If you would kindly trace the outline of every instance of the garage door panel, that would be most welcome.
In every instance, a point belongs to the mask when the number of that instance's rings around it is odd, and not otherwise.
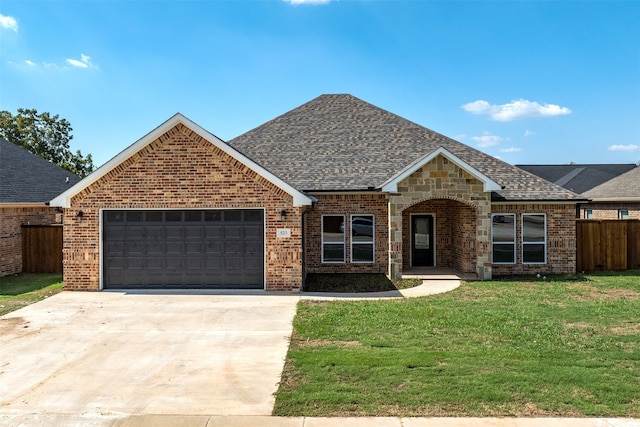
[[[224,236],[226,240],[233,239],[241,240],[244,236],[243,227],[238,225],[226,225],[224,229]]]
[[[172,225],[168,225],[164,227],[165,229],[165,238],[168,240],[181,240],[183,237],[183,227],[179,226]]]
[[[105,211],[103,226],[103,283],[106,288],[264,288],[264,211],[259,209],[245,210],[228,210]]]
[[[165,261],[164,257],[159,257],[147,256],[146,260],[147,262],[147,268],[150,270],[163,270],[165,267]]]

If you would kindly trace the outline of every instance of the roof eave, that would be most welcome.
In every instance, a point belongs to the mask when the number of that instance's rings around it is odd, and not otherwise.
[[[613,202],[634,203],[640,203],[640,197],[603,197],[601,198],[597,197],[593,197],[589,200],[592,202]]]
[[[123,162],[154,141],[166,132],[177,125],[182,124],[198,134],[232,157],[237,160],[292,196],[294,206],[307,206],[312,204],[313,200],[270,172],[224,142],[214,135],[181,114],[176,114],[134,143],[128,147],[92,173],[64,192],[49,202],[51,206],[69,208],[73,197],[97,181]]]
[[[441,155],[483,183],[483,192],[498,191],[503,187],[468,164],[443,147],[439,148],[413,162],[383,184],[380,188],[382,192],[397,193],[397,185],[402,181],[421,168],[439,155]]]
[[[42,207],[48,207],[50,203],[44,202],[0,202],[0,208],[21,208]]]

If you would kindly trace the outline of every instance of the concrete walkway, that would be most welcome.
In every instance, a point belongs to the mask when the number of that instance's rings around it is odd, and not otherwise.
[[[335,293],[313,292],[303,292],[300,299],[327,300],[363,300],[404,298],[408,298],[426,296],[448,292],[453,290],[459,287],[462,282],[458,279],[440,279],[436,280],[424,280],[422,285],[406,289],[381,292],[355,293]]]

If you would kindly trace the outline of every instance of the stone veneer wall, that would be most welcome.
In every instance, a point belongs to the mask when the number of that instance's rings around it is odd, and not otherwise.
[[[487,279],[491,277],[490,242],[490,214],[491,210],[490,199],[490,192],[484,192],[482,182],[475,178],[443,156],[438,156],[430,162],[398,184],[398,194],[390,195],[389,206],[390,223],[389,250],[389,275],[395,278],[401,275],[404,262],[404,246],[410,245],[410,241],[403,243],[403,211],[407,208],[429,199],[447,199],[456,201],[473,207],[475,220],[475,230],[468,241],[461,231],[455,235],[459,246],[470,245],[475,245],[475,264],[474,271],[480,279]],[[453,242],[454,236],[450,236]]]
[[[592,203],[581,205],[581,218],[586,218],[585,210],[592,209],[593,219],[600,219],[605,220],[618,219],[618,210],[623,209],[629,211],[629,219],[640,219],[640,203]]]
[[[437,199],[425,201],[409,207],[402,212],[402,223],[403,247],[403,271],[411,267],[411,214],[432,214],[435,218],[434,240],[435,250],[435,266],[451,268],[464,273],[476,274],[476,256],[475,249],[476,227],[476,209],[471,206],[452,200]]]
[[[305,216],[306,256],[306,273],[386,273],[388,269],[388,204],[386,195],[379,193],[366,193],[362,194],[313,194],[319,201]],[[374,257],[375,263],[350,263],[350,216],[358,214],[367,215],[374,215],[375,228],[374,235],[375,242]],[[345,215],[346,235],[346,259],[344,263],[322,263],[322,215]]]
[[[4,207],[0,208],[0,276],[22,272],[22,225],[45,225],[54,224],[56,217],[56,212],[54,208],[43,206],[41,207]]]
[[[265,208],[266,263],[265,268],[266,290],[300,290],[302,283],[302,239],[301,218],[303,208],[293,208],[290,195],[219,149],[196,133],[183,125],[177,125],[111,171],[99,180],[73,198],[64,220],[65,228],[63,256],[65,290],[100,290],[100,209],[106,208],[115,209],[148,208],[152,209]],[[278,227],[291,229],[291,238],[275,238]],[[281,210],[288,210],[285,222],[281,221]],[[80,209],[84,215],[80,221],[75,216]]]
[[[492,210],[493,214],[516,214],[516,264],[511,265],[499,264],[493,264],[493,273],[498,276],[520,274],[565,274],[576,273],[576,240],[575,205],[571,204],[495,204]],[[522,264],[522,213],[539,214],[546,214],[547,228],[547,264]]]

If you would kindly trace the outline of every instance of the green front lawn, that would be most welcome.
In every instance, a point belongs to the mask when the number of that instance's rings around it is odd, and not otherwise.
[[[466,283],[451,293],[416,299],[371,301],[300,302],[294,324],[294,332],[274,410],[275,415],[300,416],[376,415],[381,416],[503,416],[640,417],[640,270],[619,275],[598,274],[574,278],[525,279]]]
[[[55,294],[61,291],[63,286],[62,275],[57,273],[52,274],[23,274],[0,277],[0,316],[38,301]]]

